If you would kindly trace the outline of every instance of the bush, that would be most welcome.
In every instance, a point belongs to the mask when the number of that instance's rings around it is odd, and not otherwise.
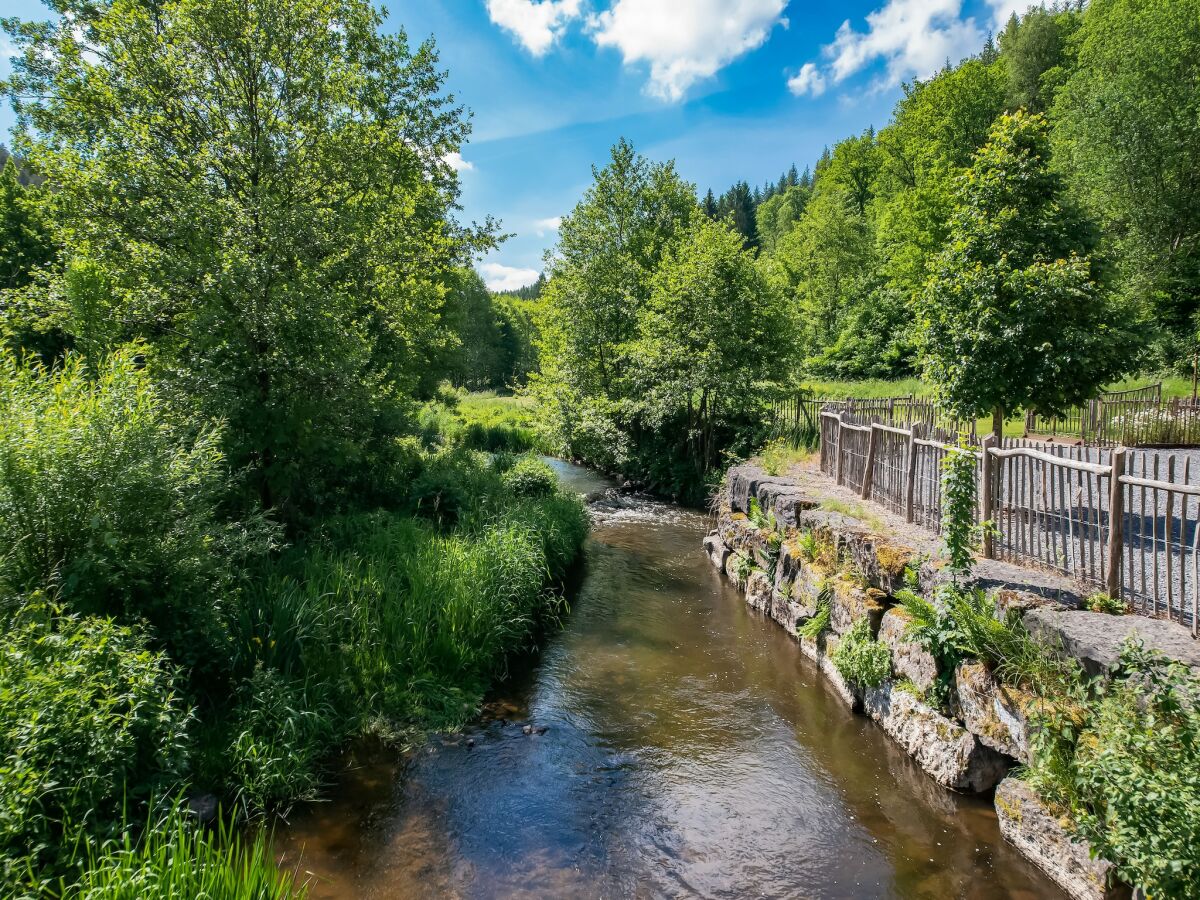
[[[480,455],[460,449],[431,456],[421,473],[414,479],[409,492],[409,503],[413,512],[443,528],[453,528],[485,513],[502,492],[502,484],[499,476]]]
[[[841,640],[832,655],[832,660],[841,675],[849,682],[861,687],[877,687],[891,675],[891,654],[887,646],[874,639],[868,619],[859,620]]]
[[[66,863],[64,854],[77,832],[94,839],[119,831],[125,812],[174,787],[186,774],[189,713],[176,695],[171,666],[164,655],[148,650],[146,638],[135,628],[120,626],[109,620],[61,615],[39,598],[21,606],[7,623],[0,649],[0,866],[10,882],[28,862],[36,869],[53,869]]]
[[[503,475],[503,483],[507,490],[519,497],[546,497],[558,491],[558,478],[551,467],[536,457],[527,456],[520,460]]]
[[[128,624],[145,618],[175,663],[207,671],[221,668],[231,655],[224,613],[238,558],[269,547],[270,531],[260,522],[227,527],[218,520],[217,509],[229,484],[216,429],[195,429],[173,415],[135,359],[134,348],[110,356],[92,378],[80,358],[71,354],[57,371],[19,364],[9,355],[0,356],[0,572],[13,589],[23,592],[52,587],[71,611],[114,616]]]
[[[1095,854],[1114,861],[1123,879],[1142,888],[1151,897],[1200,897],[1200,772],[1195,763],[1200,754],[1200,680],[1186,667],[1129,643],[1123,651],[1120,675],[1096,689],[1073,718],[1059,714],[1035,732],[1035,755],[1029,778],[1039,792],[1069,809]]]

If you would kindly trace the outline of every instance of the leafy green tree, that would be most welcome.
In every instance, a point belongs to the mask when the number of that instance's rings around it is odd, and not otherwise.
[[[875,221],[881,272],[893,286],[912,297],[921,290],[928,276],[931,263],[946,241],[948,221],[954,206],[954,179],[971,161],[972,154],[987,140],[989,128],[1004,106],[1008,80],[1000,62],[988,65],[979,60],[970,60],[955,69],[943,72],[931,79],[908,86],[891,123],[877,135],[883,163],[876,184]]]
[[[932,277],[919,302],[921,351],[925,376],[934,384],[939,401],[958,417],[973,418],[993,412],[995,431],[1001,433],[1004,411],[1027,407],[1054,414],[1091,396],[1097,387],[1121,375],[1129,359],[1119,316],[1100,289],[1089,253],[1088,226],[1065,200],[1060,176],[1050,168],[1048,126],[1043,116],[1020,113],[1000,116],[987,143],[975,156],[972,166],[956,180],[957,204],[950,223],[950,239],[935,263]]]
[[[752,253],[743,249],[741,236],[728,223],[699,218],[680,242],[670,250],[654,277],[649,302],[644,306],[637,349],[642,362],[640,376],[645,424],[651,429],[682,419],[684,439],[698,479],[718,462],[720,424],[733,413],[757,407],[762,383],[785,366],[792,350],[790,321],[785,302],[756,265]]]
[[[1200,123],[1200,0],[1097,0],[1088,6],[1071,46],[1078,62],[1055,102],[1055,150],[1077,194],[1104,226],[1107,241],[1118,265],[1122,290],[1130,304],[1148,301],[1149,320],[1165,328],[1170,363],[1178,363],[1180,355],[1190,359],[1200,303]]]
[[[859,216],[865,217],[875,193],[875,185],[880,169],[880,156],[874,129],[869,127],[862,135],[845,139],[836,144],[827,165],[823,168],[819,185],[831,185],[845,192],[852,201]]]
[[[775,252],[784,236],[790,232],[802,215],[808,203],[812,193],[809,187],[793,184],[760,205],[756,211],[756,224],[762,248],[766,252]]]
[[[18,168],[13,158],[9,156],[0,169],[0,291],[16,289],[27,285],[37,269],[50,265],[55,255],[55,249],[45,222],[31,194],[35,190],[22,185]]]
[[[858,212],[855,200],[848,192],[835,188],[826,190],[820,181],[818,190],[798,223],[780,242],[770,267],[773,280],[792,300],[800,322],[801,343],[808,358],[817,357],[823,349],[835,341],[847,319],[866,296],[874,266],[874,240],[868,221]]]
[[[678,177],[672,164],[654,164],[637,154],[624,139],[612,148],[610,163],[603,168],[593,168],[594,183],[560,226],[558,244],[546,257],[549,280],[545,294],[545,338],[552,346],[550,355],[558,365],[557,375],[586,395],[619,398],[630,395],[629,373],[636,364],[629,343],[636,338],[639,312],[649,297],[650,279],[669,245],[697,213],[694,189]]]
[[[491,232],[460,228],[451,218],[458,191],[455,172],[444,159],[457,150],[469,131],[462,111],[445,93],[432,42],[410,49],[405,34],[383,35],[381,15],[365,0],[178,0],[169,4],[56,0],[53,23],[4,22],[21,53],[6,85],[21,126],[18,148],[52,184],[57,238],[102,269],[126,337],[144,337],[154,346],[150,364],[206,417],[224,419],[229,461],[248,472],[249,488],[261,504],[293,515],[340,502],[340,486],[377,470],[411,391],[432,390],[452,335],[443,317],[452,278]]]

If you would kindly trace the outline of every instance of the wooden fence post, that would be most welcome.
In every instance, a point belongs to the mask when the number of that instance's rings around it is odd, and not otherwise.
[[[835,481],[837,485],[843,485],[843,450],[844,432],[843,428],[844,420],[844,413],[839,412],[837,421],[838,425],[837,455],[835,463]]]
[[[873,483],[873,473],[877,449],[877,438],[878,432],[873,421],[869,433],[865,465],[861,493],[863,499],[869,500]]]
[[[915,492],[917,453],[916,439],[919,427],[919,423],[911,423],[909,430],[909,436],[906,466],[907,472],[906,476],[905,517],[907,523],[912,523],[915,517],[914,502]]]
[[[1121,595],[1121,569],[1123,545],[1124,492],[1121,477],[1125,471],[1126,448],[1118,447],[1112,451],[1109,500],[1109,522],[1107,588],[1110,597],[1118,599]]]
[[[996,495],[995,486],[995,460],[990,451],[995,442],[995,434],[989,434],[984,437],[981,444],[982,455],[981,466],[981,525],[983,525],[982,556],[986,559],[992,559],[994,555],[993,538],[994,499]]]

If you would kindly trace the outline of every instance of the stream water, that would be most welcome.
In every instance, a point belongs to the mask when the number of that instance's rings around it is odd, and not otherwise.
[[[596,504],[596,519],[564,629],[547,637],[536,663],[501,687],[479,720],[460,735],[435,738],[409,754],[359,748],[329,801],[301,809],[276,836],[277,849],[314,876],[313,896],[321,898],[540,897],[1059,898],[1059,891],[1001,840],[990,804],[940,789],[868,719],[850,714],[784,630],[754,613],[708,564],[700,545],[709,521],[700,513],[641,499]],[[583,469],[556,462],[563,481],[586,494],[609,484]]]

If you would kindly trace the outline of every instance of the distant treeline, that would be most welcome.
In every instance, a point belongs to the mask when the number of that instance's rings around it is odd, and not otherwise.
[[[1068,201],[1084,210],[1080,238],[1094,246],[1105,285],[1140,323],[1142,368],[1191,368],[1200,308],[1200,94],[1195,85],[1200,48],[1200,5],[1191,0],[1103,0],[1031,8],[1023,17],[1013,16],[995,40],[989,39],[979,54],[906,86],[889,124],[844,139],[827,148],[810,173],[791,171],[757,189],[742,180],[717,198],[710,189],[702,206],[711,217],[731,220],[749,248],[759,249],[785,272],[803,320],[804,372],[827,378],[891,377],[912,374],[916,369],[912,299],[927,285],[933,261],[945,244],[954,202],[953,183],[985,141],[997,116],[1020,109],[1045,115],[1050,125],[1054,169],[1065,178]]]

